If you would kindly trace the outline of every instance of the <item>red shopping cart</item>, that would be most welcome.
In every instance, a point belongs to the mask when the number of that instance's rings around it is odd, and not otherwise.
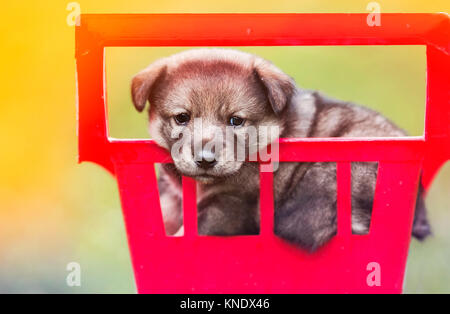
[[[320,292],[401,293],[410,239],[418,183],[421,172],[424,186],[428,187],[438,169],[450,156],[450,41],[449,17],[445,14],[381,14],[382,26],[368,27],[366,14],[192,14],[98,15],[82,14],[76,28],[76,56],[77,62],[79,161],[91,161],[103,166],[117,178],[137,288],[139,293],[285,293]],[[427,91],[425,133],[421,137],[388,138],[280,139],[279,162],[331,161],[337,163],[338,205],[338,233],[328,244],[314,254],[308,254],[276,237],[273,232],[273,178],[270,172],[260,172],[261,230],[259,235],[226,237],[197,236],[196,195],[195,181],[183,177],[183,203],[185,234],[181,237],[167,237],[164,231],[154,164],[171,162],[170,154],[150,140],[116,140],[108,137],[104,69],[104,47],[117,46],[292,46],[297,45],[425,45],[427,53]],[[351,163],[355,161],[371,161],[379,164],[371,226],[368,235],[353,235],[351,229]],[[374,264],[380,267],[381,281],[373,286],[367,279]]]

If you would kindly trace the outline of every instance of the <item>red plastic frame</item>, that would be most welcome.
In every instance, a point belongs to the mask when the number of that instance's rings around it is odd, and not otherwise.
[[[138,15],[82,15],[76,28],[76,50],[78,82],[79,161],[91,161],[103,166],[117,177],[138,292],[219,293],[371,292],[401,292],[410,238],[415,200],[420,171],[426,188],[442,164],[450,158],[450,69],[449,54],[450,23],[447,14],[381,14],[382,26],[369,27],[366,22],[367,14],[160,14]],[[185,235],[181,237],[167,237],[164,232],[154,167],[154,163],[171,162],[170,154],[150,140],[117,140],[108,137],[104,67],[104,48],[112,46],[287,46],[292,45],[425,45],[427,50],[427,94],[425,132],[423,137],[394,138],[280,139],[280,161],[337,161],[338,199],[338,233],[325,247],[310,255],[277,238],[273,233],[273,208],[272,173],[261,172],[261,234],[257,236],[207,237],[197,235],[195,183],[191,178],[183,178],[183,196]],[[378,161],[379,167],[371,227],[369,235],[351,235],[350,165],[351,161]],[[366,280],[370,270],[368,266],[373,261],[381,266],[381,286],[369,286]]]

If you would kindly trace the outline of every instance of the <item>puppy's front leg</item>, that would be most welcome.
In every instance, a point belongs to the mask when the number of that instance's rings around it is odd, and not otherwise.
[[[250,235],[259,233],[257,202],[255,197],[244,195],[234,194],[219,194],[210,196],[198,203],[198,231],[200,235],[219,235],[223,236],[232,235]]]
[[[181,226],[177,232],[172,235],[175,237],[179,237],[184,235],[184,226],[185,225]]]
[[[174,235],[179,230],[183,223],[182,198],[181,184],[177,182],[179,180],[171,170],[169,165],[159,167],[160,175],[158,181],[158,187],[160,195],[160,202],[166,235]]]
[[[175,235],[182,226],[183,222],[182,203],[181,198],[176,195],[172,193],[162,193],[160,197],[160,201],[162,213],[165,229],[167,235]]]
[[[290,197],[282,200],[277,200],[275,204],[275,234],[284,239],[310,251],[314,251],[329,240],[335,235],[337,230],[336,221],[336,167],[334,163],[315,163],[311,165],[302,179],[290,193]]]

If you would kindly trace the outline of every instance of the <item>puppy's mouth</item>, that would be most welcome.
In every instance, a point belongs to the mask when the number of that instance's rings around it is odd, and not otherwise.
[[[236,167],[233,163],[233,167],[225,167],[219,163],[219,167],[214,166],[207,169],[200,167],[194,167],[191,165],[192,163],[181,162],[177,163],[175,159],[174,165],[178,173],[183,176],[190,177],[200,182],[205,183],[215,183],[220,182],[229,178],[233,176],[238,173],[241,167]]]
[[[223,180],[224,176],[210,173],[209,171],[201,170],[196,171],[191,173],[192,172],[187,172],[182,170],[182,169],[177,168],[180,173],[184,176],[190,177],[202,183],[207,183],[207,184],[219,182],[219,181]]]
[[[223,176],[222,175],[222,174],[217,173],[214,169],[215,168],[207,169],[198,168],[191,176],[196,179],[203,180],[201,179],[208,180],[216,180]]]
[[[207,174],[199,174],[201,175],[197,175],[193,176],[194,179],[200,182],[208,184],[208,183],[212,183],[216,182],[222,178],[213,175]]]

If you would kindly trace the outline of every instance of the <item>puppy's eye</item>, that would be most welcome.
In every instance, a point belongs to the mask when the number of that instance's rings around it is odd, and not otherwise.
[[[232,126],[240,126],[244,124],[245,120],[242,118],[235,116],[234,116],[229,119],[229,124]]]
[[[182,125],[183,125],[187,124],[190,120],[190,115],[186,113],[183,113],[176,115],[174,118],[177,124]]]

